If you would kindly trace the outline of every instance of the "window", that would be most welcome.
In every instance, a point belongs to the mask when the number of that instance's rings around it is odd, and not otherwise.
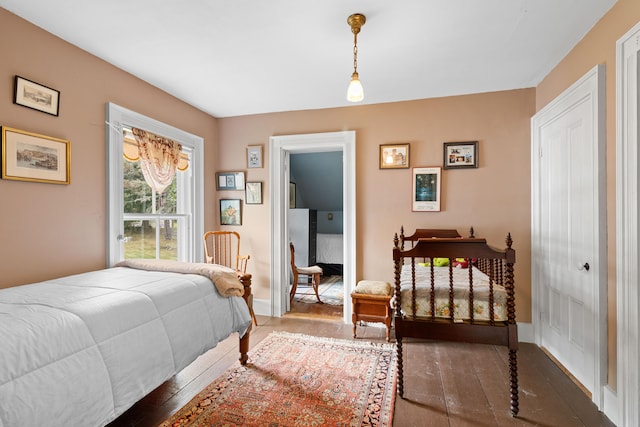
[[[167,259],[185,261],[203,260],[201,240],[196,237],[203,235],[203,139],[112,104],[108,104],[107,134],[108,150],[108,265],[112,266],[123,259],[144,258]],[[139,161],[132,161],[127,155],[123,156],[123,150],[127,143],[136,144],[135,140],[127,136],[133,127],[176,141],[182,145],[181,159],[188,163],[188,168],[180,167],[170,184],[164,190],[156,191],[145,181]]]

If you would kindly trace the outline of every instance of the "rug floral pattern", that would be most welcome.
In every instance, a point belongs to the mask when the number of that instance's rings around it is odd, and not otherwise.
[[[372,426],[391,427],[395,392],[396,371],[395,348],[392,344],[377,344],[360,341],[340,340],[279,332],[273,332],[250,352],[249,363],[245,366],[238,365],[230,369],[161,426],[231,426],[300,427],[325,426],[348,427]]]

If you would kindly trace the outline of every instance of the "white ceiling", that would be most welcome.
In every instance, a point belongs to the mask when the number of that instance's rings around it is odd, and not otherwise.
[[[365,91],[365,99],[361,105],[532,87],[536,86],[614,4],[616,0],[326,0],[318,1],[284,0],[0,0],[0,6],[46,30],[216,117],[227,117],[262,113],[348,106],[345,95],[353,68],[353,35],[346,21],[349,14],[363,13],[367,20],[358,37],[358,69]]]

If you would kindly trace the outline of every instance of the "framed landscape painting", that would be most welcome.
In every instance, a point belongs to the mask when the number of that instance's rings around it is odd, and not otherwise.
[[[70,141],[2,126],[2,178],[5,179],[60,184],[70,184]]]

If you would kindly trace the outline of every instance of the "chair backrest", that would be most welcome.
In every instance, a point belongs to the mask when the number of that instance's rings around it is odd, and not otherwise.
[[[240,250],[240,234],[234,231],[209,231],[204,234],[203,239],[205,251],[205,258],[207,263],[212,263],[222,265],[234,269],[239,273],[245,274],[247,262],[250,257],[249,255],[241,255]]]
[[[295,273],[297,269],[296,270],[295,261],[295,251],[294,246],[292,242],[290,242],[290,259],[292,271]]]

